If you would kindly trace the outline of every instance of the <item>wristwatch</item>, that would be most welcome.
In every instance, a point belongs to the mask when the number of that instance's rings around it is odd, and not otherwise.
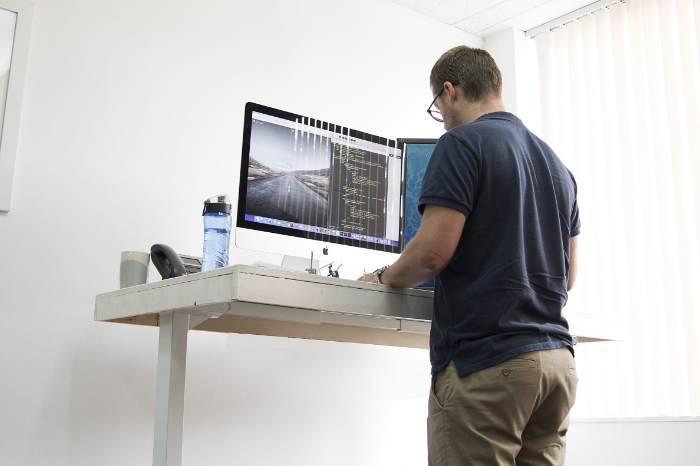
[[[386,265],[378,269],[373,272],[374,277],[377,283],[381,284],[382,283],[380,279],[381,275],[389,268],[389,265]]]

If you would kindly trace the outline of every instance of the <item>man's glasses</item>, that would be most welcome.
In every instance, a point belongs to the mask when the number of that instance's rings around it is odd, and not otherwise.
[[[444,122],[443,118],[440,111],[436,106],[434,110],[433,108],[434,105],[437,100],[444,91],[444,86],[441,91],[437,95],[434,99],[430,105],[428,110],[427,111],[432,118],[438,122]]]

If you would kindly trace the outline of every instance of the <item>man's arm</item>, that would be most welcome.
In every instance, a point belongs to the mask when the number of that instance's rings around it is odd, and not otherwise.
[[[571,238],[570,245],[569,272],[569,277],[567,287],[567,291],[571,291],[573,287],[577,277],[578,269],[578,235]]]
[[[421,285],[438,275],[446,266],[453,256],[461,236],[466,219],[465,215],[458,211],[450,208],[437,205],[426,205],[420,227],[416,235],[409,243],[397,261],[381,275],[381,282],[396,288],[401,288]],[[359,279],[362,281],[374,282],[373,274],[367,274]]]

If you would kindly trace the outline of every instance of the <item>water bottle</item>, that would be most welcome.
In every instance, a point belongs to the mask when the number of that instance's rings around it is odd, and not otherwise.
[[[204,203],[203,217],[204,231],[204,236],[202,264],[202,272],[228,266],[229,258],[229,252],[230,234],[232,225],[231,212],[231,205],[227,195],[218,195],[207,199]]]

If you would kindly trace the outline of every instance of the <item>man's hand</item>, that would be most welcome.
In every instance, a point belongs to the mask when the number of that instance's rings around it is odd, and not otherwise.
[[[374,277],[374,274],[372,273],[368,273],[364,275],[357,279],[357,281],[372,283],[377,283]]]

